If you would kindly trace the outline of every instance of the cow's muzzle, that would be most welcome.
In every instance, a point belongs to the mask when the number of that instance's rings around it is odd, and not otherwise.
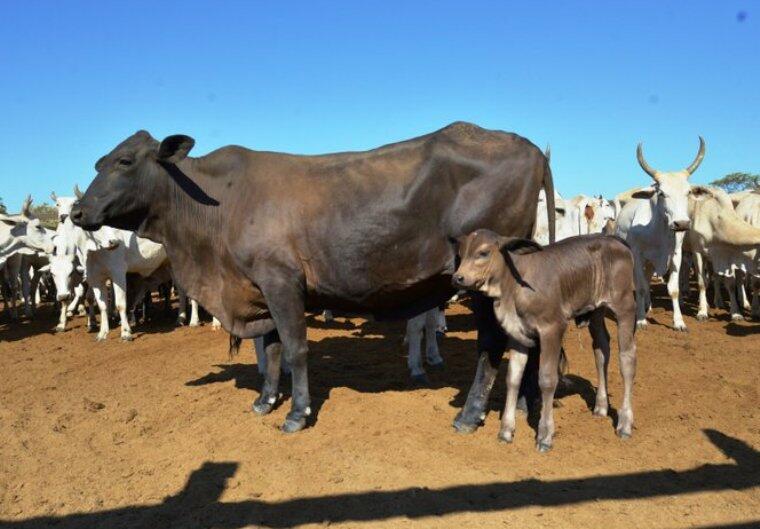
[[[690,220],[681,220],[677,221],[673,221],[671,228],[674,231],[679,232],[686,231],[691,228],[690,227]]]

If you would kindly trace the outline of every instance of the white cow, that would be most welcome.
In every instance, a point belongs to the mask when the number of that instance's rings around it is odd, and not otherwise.
[[[16,253],[31,255],[39,251],[52,254],[53,248],[52,238],[53,232],[44,228],[38,219],[33,216],[30,209],[32,200],[30,195],[24,203],[21,214],[12,215],[0,214],[0,267],[4,265],[6,260],[12,255]]]
[[[641,143],[637,148],[637,158],[641,167],[654,181],[654,185],[634,192],[631,199],[623,206],[616,223],[616,233],[630,245],[635,261],[637,300],[637,327],[642,328],[647,326],[646,314],[650,305],[649,285],[653,270],[662,278],[670,271],[667,285],[673,308],[673,322],[675,330],[686,331],[686,326],[681,313],[679,301],[679,272],[681,264],[682,247],[685,231],[689,229],[688,200],[691,189],[688,178],[699,166],[705,154],[705,142],[700,136],[700,147],[695,160],[684,170],[672,172],[663,172],[654,169],[645,161]]]
[[[533,239],[540,244],[545,245],[549,245],[549,237],[546,195],[545,190],[541,189],[539,193],[537,208],[536,221],[533,232]],[[572,227],[567,212],[567,206],[566,202],[559,193],[555,191],[555,235],[556,241],[564,239],[573,235]]]
[[[581,235],[597,233],[601,233],[608,224],[615,221],[617,212],[615,205],[601,196],[595,197],[591,197],[584,195],[580,195],[566,201],[568,222],[572,235]]]
[[[105,227],[93,232],[87,232],[76,226],[67,218],[60,226],[56,237],[57,253],[51,261],[51,267],[58,289],[67,288],[68,276],[60,271],[59,266],[69,271],[69,276],[75,268],[75,258],[78,258],[84,269],[84,277],[91,287],[101,315],[98,340],[105,340],[109,331],[107,296],[107,280],[113,284],[115,305],[120,318],[122,340],[132,340],[127,314],[126,281],[126,273],[136,273],[147,278],[166,261],[167,257],[163,245],[138,237],[132,232]]]

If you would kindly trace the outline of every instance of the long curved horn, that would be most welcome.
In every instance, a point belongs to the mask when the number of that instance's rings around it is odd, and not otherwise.
[[[50,197],[53,202],[57,202],[57,198],[58,198],[55,192],[56,191],[52,191],[50,195]]]
[[[29,194],[22,204],[22,209],[21,214],[26,217],[32,217],[31,207],[32,199],[31,194]]]
[[[83,197],[84,193],[78,188],[78,184],[75,184],[74,189],[74,193],[77,198],[77,199],[81,199]]]
[[[704,157],[705,153],[705,142],[703,137],[699,136],[700,144],[699,150],[695,159],[685,170],[689,175],[693,174],[700,165]]]
[[[649,165],[645,159],[643,154],[643,150],[642,143],[639,143],[637,147],[637,156],[638,162],[642,169],[648,174],[656,181],[658,177],[658,172]]]

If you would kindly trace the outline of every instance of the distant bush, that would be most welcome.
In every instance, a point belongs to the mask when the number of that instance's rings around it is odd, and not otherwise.
[[[47,228],[55,230],[58,223],[58,215],[57,210],[54,206],[50,206],[46,202],[31,208],[33,215],[40,219],[42,225]]]
[[[760,189],[760,175],[738,172],[727,175],[710,183],[710,185],[719,187],[730,193],[751,189]]]

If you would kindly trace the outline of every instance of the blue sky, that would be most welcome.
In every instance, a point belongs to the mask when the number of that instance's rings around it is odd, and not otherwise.
[[[143,127],[159,138],[183,132],[196,138],[196,156],[232,142],[258,149],[308,153],[364,149],[429,132],[455,120],[469,120],[486,127],[518,132],[542,147],[550,142],[556,186],[567,197],[583,192],[612,194],[649,181],[635,162],[635,144],[643,139],[650,164],[663,169],[679,169],[693,160],[701,133],[707,141],[707,158],[692,179],[703,183],[733,171],[760,172],[760,2],[711,1],[457,2],[436,1],[288,2],[111,1],[105,2],[4,1],[0,21],[0,195],[14,211],[28,192],[41,202],[53,191],[68,195],[75,182],[84,188],[94,176],[93,163],[128,135]]]

